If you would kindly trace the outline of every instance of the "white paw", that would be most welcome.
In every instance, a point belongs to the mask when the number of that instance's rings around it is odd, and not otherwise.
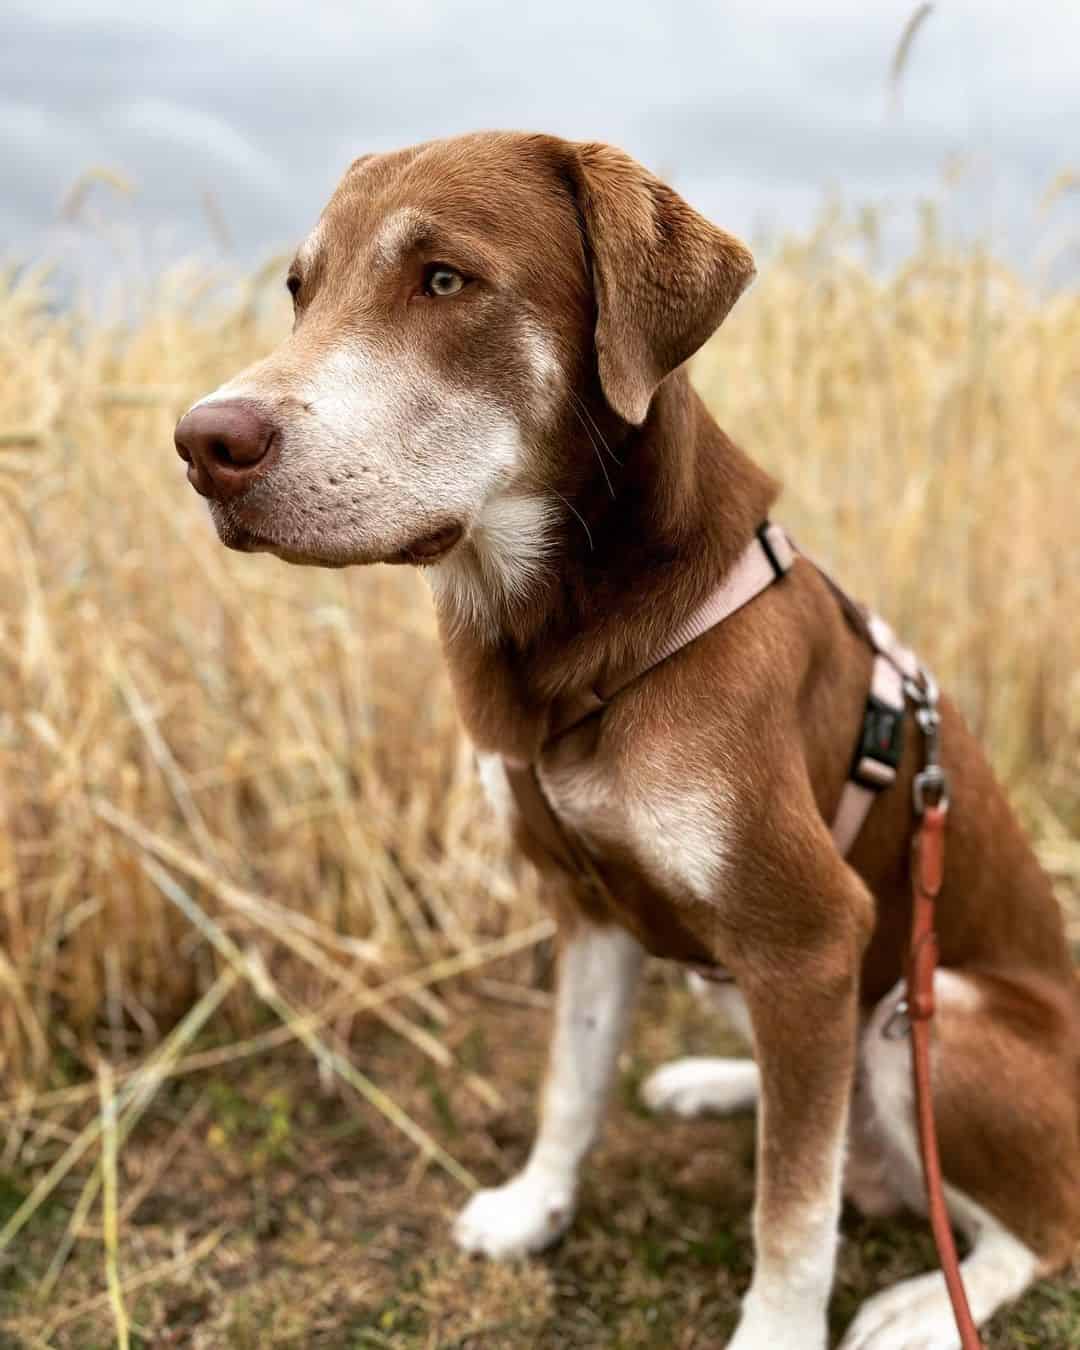
[[[757,1098],[759,1079],[757,1067],[753,1060],[689,1057],[670,1062],[653,1072],[642,1086],[641,1097],[650,1110],[672,1112],[685,1118],[709,1112],[729,1113],[752,1107]]]
[[[827,1334],[824,1316],[812,1320],[801,1316],[779,1317],[755,1313],[748,1306],[732,1339],[728,1342],[726,1350],[826,1350]]]
[[[545,1249],[565,1232],[573,1218],[575,1203],[572,1188],[549,1178],[531,1177],[524,1173],[503,1186],[481,1191],[474,1195],[456,1219],[453,1231],[454,1241],[465,1251],[484,1254],[495,1259],[509,1259]]]
[[[941,1274],[935,1273],[902,1282],[876,1295],[863,1305],[842,1342],[841,1350],[958,1350],[960,1342]]]

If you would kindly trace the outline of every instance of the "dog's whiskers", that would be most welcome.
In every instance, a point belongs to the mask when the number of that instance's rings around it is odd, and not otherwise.
[[[590,529],[586,521],[582,515],[564,495],[556,489],[552,488],[553,493],[560,499],[580,522],[586,534],[590,551],[594,551],[594,544]]]
[[[576,399],[572,399],[570,405],[575,415],[585,430],[603,475],[610,494],[614,501],[616,493],[601,453],[589,425],[578,408]]]
[[[580,408],[581,412],[588,421],[601,446],[615,465],[621,468],[622,462],[611,449],[586,404],[574,390],[569,388],[568,392],[572,401]]]

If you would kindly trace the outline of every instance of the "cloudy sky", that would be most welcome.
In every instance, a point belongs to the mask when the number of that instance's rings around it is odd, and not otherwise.
[[[1075,0],[942,0],[921,27],[910,52],[900,112],[888,110],[887,70],[913,0],[542,0],[385,0],[0,0],[0,254],[20,258],[78,253],[95,217],[113,221],[126,249],[135,239],[151,261],[194,250],[211,257],[227,248],[243,262],[294,243],[311,224],[342,169],[358,153],[485,126],[523,127],[618,142],[666,176],[719,223],[750,238],[808,224],[829,191],[852,203],[885,203],[894,221],[911,220],[911,202],[941,190],[943,165],[963,163],[947,212],[951,227],[990,238],[1025,259],[1063,227],[1060,217],[1036,210],[1040,195],[1058,171],[1080,168],[1080,4]],[[136,189],[130,201],[98,183],[74,223],[62,220],[61,205],[80,173],[94,165],[116,170]]]

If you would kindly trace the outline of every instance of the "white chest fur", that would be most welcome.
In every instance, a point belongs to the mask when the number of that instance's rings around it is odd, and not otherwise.
[[[629,853],[658,887],[698,900],[715,900],[732,843],[732,815],[728,794],[720,790],[709,791],[691,781],[677,782],[673,767],[662,763],[652,763],[647,778],[631,782],[627,776],[587,763],[541,769],[540,780],[546,795],[562,821],[602,858],[605,847],[616,846],[622,854]],[[510,820],[516,808],[500,756],[479,755],[479,771],[486,793],[500,818]]]

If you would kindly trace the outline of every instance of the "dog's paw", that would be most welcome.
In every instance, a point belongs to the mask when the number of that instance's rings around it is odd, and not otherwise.
[[[820,1325],[816,1326],[793,1319],[778,1321],[767,1318],[744,1317],[733,1337],[727,1344],[726,1350],[826,1350],[827,1336],[824,1319],[820,1318]]]
[[[959,1350],[960,1342],[942,1275],[935,1273],[905,1281],[881,1292],[865,1302],[841,1343],[841,1350]]]
[[[759,1080],[757,1067],[753,1060],[689,1057],[670,1062],[653,1072],[641,1087],[641,1095],[646,1107],[655,1112],[667,1112],[687,1117],[710,1113],[730,1113],[752,1107],[757,1099]]]
[[[467,1252],[480,1253],[496,1259],[509,1259],[540,1251],[556,1241],[568,1228],[574,1213],[574,1196],[571,1188],[543,1177],[532,1177],[524,1173],[503,1186],[478,1192],[458,1215],[453,1231],[454,1242]]]

